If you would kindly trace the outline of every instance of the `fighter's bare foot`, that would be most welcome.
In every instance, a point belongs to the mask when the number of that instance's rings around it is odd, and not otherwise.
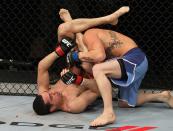
[[[164,91],[161,93],[164,97],[165,101],[169,106],[171,108],[173,108],[173,96],[172,96],[170,91]]]
[[[65,22],[70,21],[72,20],[71,16],[68,10],[62,8],[61,10],[60,8],[59,14],[60,18]]]
[[[114,113],[104,113],[102,114],[90,123],[90,126],[96,127],[99,126],[105,126],[105,125],[114,123],[116,119],[116,117]]]
[[[122,7],[110,15],[110,24],[115,25],[118,23],[118,18],[128,12],[129,12],[130,8],[128,6],[124,6]]]

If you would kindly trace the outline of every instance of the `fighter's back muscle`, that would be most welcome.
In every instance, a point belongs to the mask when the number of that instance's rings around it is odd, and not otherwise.
[[[130,38],[120,33],[114,31],[99,29],[92,29],[86,32],[87,33],[85,39],[85,43],[88,49],[89,50],[98,49],[100,45],[101,46],[104,46],[106,53],[107,56],[121,56],[131,49],[135,47],[137,47],[136,43]]]
[[[105,30],[99,34],[99,38],[101,39],[102,43],[104,43],[106,54],[107,52],[107,55],[119,57],[123,55],[131,49],[135,47],[137,47],[136,43],[130,38],[120,33],[113,31],[107,30]]]
[[[85,32],[84,37],[84,42],[89,52],[90,51],[96,49],[98,49],[100,45],[101,46],[104,46],[101,42],[98,36],[98,35],[101,30],[99,29],[97,29],[93,28],[95,29],[90,29]]]

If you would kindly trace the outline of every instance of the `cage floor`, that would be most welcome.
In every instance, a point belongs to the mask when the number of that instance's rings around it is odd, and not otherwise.
[[[34,113],[32,109],[32,103],[35,97],[27,96],[6,96],[0,95],[0,131],[58,131],[92,131],[97,130],[132,131],[144,131],[148,130],[161,131],[169,131],[173,130],[173,109],[168,108],[167,104],[161,103],[148,103],[141,107],[130,109],[123,109],[117,107],[117,101],[114,101],[114,109],[116,113],[117,117],[117,123],[113,124],[107,126],[94,129],[89,128],[89,122],[98,116],[101,112],[103,108],[102,100],[98,100],[84,112],[80,114],[73,114],[62,112],[58,112],[48,115],[43,116],[39,116]]]

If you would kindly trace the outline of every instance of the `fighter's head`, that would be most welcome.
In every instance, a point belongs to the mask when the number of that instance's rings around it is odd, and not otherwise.
[[[46,91],[48,92],[43,92],[42,94],[38,95],[36,95],[36,97],[33,103],[33,108],[35,112],[39,115],[44,115],[57,111],[59,108],[60,110],[60,108],[62,101],[62,95],[60,93],[56,92]]]

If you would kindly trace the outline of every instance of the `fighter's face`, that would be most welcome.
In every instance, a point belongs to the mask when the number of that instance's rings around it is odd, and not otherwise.
[[[62,94],[58,92],[54,92],[50,90],[50,91],[45,92],[41,94],[45,103],[47,104],[48,103],[51,105],[50,112],[53,112],[60,108],[60,106],[62,102]]]

